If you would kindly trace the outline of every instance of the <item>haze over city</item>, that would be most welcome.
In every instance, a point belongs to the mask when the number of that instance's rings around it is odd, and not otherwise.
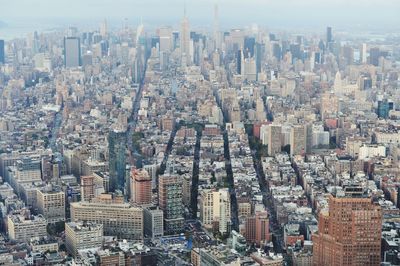
[[[267,266],[385,266],[400,265],[400,2],[396,0],[302,0],[198,0],[97,0],[0,0],[0,265],[108,265]]]

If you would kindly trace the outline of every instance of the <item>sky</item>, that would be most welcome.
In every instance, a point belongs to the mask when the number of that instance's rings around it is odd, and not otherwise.
[[[328,25],[344,28],[349,27],[380,28],[384,29],[400,27],[400,0],[186,0],[187,14],[193,27],[210,27],[213,23],[213,5],[218,2],[220,23],[221,27],[238,27],[247,24],[256,23],[262,26],[281,27],[295,27],[324,28]],[[0,20],[10,25],[17,21],[27,23],[31,26],[46,24],[51,25],[90,23],[97,23],[106,17],[111,23],[117,25],[127,18],[129,23],[137,24],[142,17],[145,24],[178,25],[183,14],[184,0],[0,0]]]

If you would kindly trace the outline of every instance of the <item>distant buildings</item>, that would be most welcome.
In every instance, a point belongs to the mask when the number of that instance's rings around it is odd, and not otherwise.
[[[4,44],[4,40],[0,40],[0,64],[4,64],[5,62],[5,51]]]
[[[64,63],[65,67],[77,67],[81,66],[81,48],[80,39],[76,37],[65,37],[64,40]]]

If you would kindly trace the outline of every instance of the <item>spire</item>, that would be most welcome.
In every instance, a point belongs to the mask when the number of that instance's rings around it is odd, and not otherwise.
[[[184,16],[186,19],[187,14],[186,5],[186,0],[184,2]]]

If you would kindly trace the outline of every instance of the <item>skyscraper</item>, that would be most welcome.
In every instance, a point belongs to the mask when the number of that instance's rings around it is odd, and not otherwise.
[[[118,129],[114,129],[109,132],[108,138],[109,160],[110,185],[110,191],[112,192],[118,189],[123,191],[125,186],[125,179],[126,157],[126,132],[122,131]]]
[[[100,28],[100,34],[104,39],[107,36],[108,32],[107,20],[105,18],[104,21],[101,23]]]
[[[331,43],[333,40],[332,33],[332,29],[331,27],[327,27],[327,31],[326,34],[327,34],[326,38],[327,44]]]
[[[191,63],[190,54],[190,28],[189,21],[186,15],[186,7],[185,5],[184,12],[184,16],[181,25],[180,44],[182,62],[185,64],[189,64]]]
[[[5,63],[5,55],[4,44],[4,40],[0,40],[0,63],[3,64]]]
[[[173,47],[173,37],[172,28],[170,27],[163,27],[159,29],[159,44],[160,42],[159,48],[160,52],[167,51],[171,51]]]
[[[379,59],[381,55],[381,52],[379,48],[377,47],[372,47],[374,48],[370,48],[369,57],[369,63],[375,66],[378,66],[379,64]]]
[[[367,63],[367,44],[365,43],[363,43],[361,47],[360,58],[361,63],[363,64]]]
[[[306,151],[306,141],[307,143],[306,136],[306,131],[304,125],[296,125],[291,128],[290,143],[290,150],[291,156],[296,155],[304,154]]]
[[[215,4],[214,9],[214,30],[213,34],[215,45],[215,49],[219,49],[221,48],[221,44],[219,28],[219,21],[218,10],[218,6],[219,5]]]
[[[279,125],[268,125],[268,155],[271,156],[275,156],[275,154],[280,152],[281,151],[282,141],[281,142],[282,134],[282,127]]]
[[[363,197],[361,188],[350,188],[351,192],[341,196],[335,196],[331,195],[329,198],[329,211],[321,211],[319,217],[318,234],[313,236],[314,250],[314,265],[379,265],[380,263],[381,241],[382,215],[380,206],[375,204],[367,197]]]
[[[64,40],[64,63],[65,67],[77,67],[81,65],[81,56],[80,39],[76,37],[65,37]]]
[[[159,203],[160,209],[162,209],[164,213],[164,225],[166,234],[173,234],[180,233],[183,228],[184,219],[183,216],[182,191],[182,182],[178,176],[163,175],[159,177]]]
[[[220,189],[218,190],[203,190],[200,196],[200,220],[205,227],[211,228],[214,222],[218,222],[219,228],[219,233],[224,234],[228,232],[230,225],[230,205],[230,198],[228,189]]]

